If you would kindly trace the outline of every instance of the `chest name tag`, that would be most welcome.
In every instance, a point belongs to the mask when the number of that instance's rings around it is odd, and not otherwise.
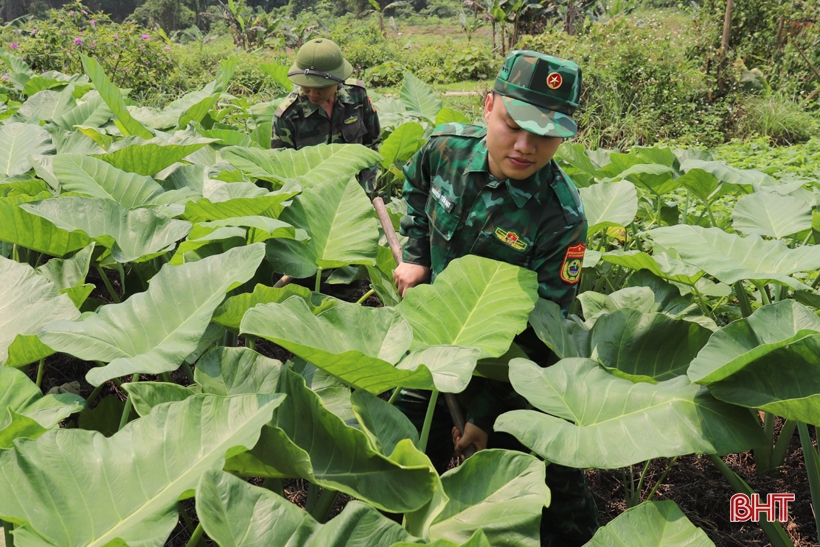
[[[348,125],[356,122],[360,118],[357,116],[352,116],[346,119],[345,119],[343,123]]]
[[[524,251],[529,247],[528,243],[521,239],[519,235],[513,231],[506,231],[499,227],[497,227],[494,233],[497,238],[504,243],[516,250],[520,251]]]
[[[441,191],[438,187],[431,185],[431,193],[435,200],[444,207],[447,212],[451,212],[454,205],[454,202],[441,192]]]
[[[560,278],[565,282],[569,284],[576,284],[580,279],[582,264],[586,247],[582,242],[577,245],[572,246],[567,249],[560,272]]]

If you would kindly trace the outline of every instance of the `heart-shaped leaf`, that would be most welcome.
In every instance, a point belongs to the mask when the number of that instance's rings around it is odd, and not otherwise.
[[[611,375],[589,359],[565,359],[550,367],[543,369],[531,361],[517,359],[510,362],[510,378],[514,388],[538,409],[546,413],[529,410],[516,410],[500,415],[493,429],[513,434],[521,442],[549,461],[576,468],[613,469],[655,458],[689,454],[742,452],[764,442],[762,431],[754,418],[745,409],[718,401],[699,386],[690,383],[687,377],[679,377],[656,384],[636,383]]]
[[[223,299],[226,291],[237,283],[243,283],[252,277],[260,263],[264,252],[261,243],[234,249],[223,254],[175,267],[166,265],[153,277],[148,291],[133,296],[121,304],[104,306],[98,314],[83,321],[74,322],[60,321],[51,323],[39,334],[42,341],[56,350],[71,354],[82,359],[109,362],[107,366],[91,369],[86,376],[90,384],[97,385],[109,379],[136,372],[159,373],[175,370],[188,355],[195,350],[209,322],[214,309]]]
[[[177,502],[181,496],[190,496],[201,476],[208,470],[220,467],[226,457],[256,444],[261,426],[270,420],[274,409],[285,398],[280,395],[252,395],[229,397],[198,395],[181,402],[159,405],[146,417],[132,422],[108,439],[100,433],[75,429],[48,432],[37,439],[17,441],[15,450],[0,450],[0,487],[7,492],[15,491],[16,496],[0,496],[0,518],[17,523],[15,543],[64,546],[104,546],[115,542],[161,547],[178,521]],[[39,469],[35,476],[29,469]]]
[[[525,329],[527,319],[537,300],[537,282],[535,272],[497,261],[473,255],[469,255],[453,260],[431,285],[420,285],[407,292],[405,298],[397,308],[412,326],[415,344],[440,345],[451,345],[480,348],[482,357],[498,357],[506,352],[514,336]]]
[[[185,237],[191,229],[191,224],[185,221],[159,216],[151,210],[145,208],[129,210],[108,199],[77,197],[73,196],[50,199],[38,203],[21,205],[24,209],[31,213],[45,218],[59,227],[70,231],[79,230],[94,238],[103,245],[111,248],[112,256],[117,262],[124,263],[131,262],[155,253],[167,251],[177,241]]]

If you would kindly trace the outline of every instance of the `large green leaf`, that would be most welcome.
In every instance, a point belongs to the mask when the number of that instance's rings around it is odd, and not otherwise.
[[[679,377],[656,384],[636,383],[611,375],[589,359],[565,359],[545,370],[529,360],[517,359],[510,362],[510,378],[514,388],[534,406],[547,414],[530,410],[518,410],[501,414],[493,429],[513,434],[521,442],[549,461],[577,468],[613,469],[659,457],[671,457],[688,454],[743,452],[764,442],[762,432],[756,421],[745,409],[716,400],[704,388],[690,383],[686,377]]]
[[[469,540],[477,530],[482,530],[491,545],[515,545],[537,547],[540,543],[537,538],[543,506],[550,504],[550,493],[545,483],[545,472],[544,463],[533,456],[513,451],[492,449],[478,452],[459,466],[442,475],[441,482],[449,500],[433,521],[429,529],[429,538],[434,539],[445,539],[460,544]]]
[[[39,123],[49,121],[53,118],[60,115],[76,106],[76,102],[72,94],[73,90],[73,86],[69,86],[61,92],[50,90],[44,90],[37,93],[27,99],[17,112],[17,119],[25,119],[27,123],[39,125]]]
[[[254,287],[253,293],[245,293],[228,298],[214,313],[213,322],[238,333],[242,319],[247,311],[259,304],[267,304],[273,302],[280,303],[293,296],[298,296],[308,302],[314,314],[339,304],[339,300],[313,292],[309,289],[295,284],[290,284],[280,289],[259,284]]]
[[[95,90],[87,93],[82,97],[83,101],[79,103],[76,107],[63,113],[52,120],[54,123],[66,130],[73,130],[76,126],[95,127],[99,127],[106,123],[113,115],[103,99],[98,92]]]
[[[191,231],[190,238],[195,239],[205,236],[220,228],[229,227],[241,227],[247,229],[247,243],[261,242],[274,238],[281,238],[294,240],[299,242],[308,240],[307,234],[303,229],[298,229],[280,220],[263,216],[243,216],[204,222],[196,224]]]
[[[195,202],[189,201],[185,206],[184,218],[192,222],[200,222],[245,216],[251,216],[262,215],[274,217],[278,216],[278,211],[282,209],[282,204],[299,193],[298,189],[291,186],[275,192],[254,196],[232,198],[228,195],[219,195],[227,199],[219,199],[215,196],[211,198],[202,199]],[[226,186],[231,187],[240,183],[234,183]]]
[[[624,308],[639,310],[643,313],[662,313],[674,319],[683,319],[698,323],[713,331],[718,328],[713,320],[702,315],[699,307],[688,298],[681,296],[677,288],[648,272],[636,272],[628,281],[629,286],[607,295],[590,291],[577,295],[583,309],[584,324],[590,327],[595,323],[598,318]]]
[[[99,154],[94,156],[124,171],[146,176],[155,174],[213,142],[213,139],[206,139],[184,135],[170,138],[158,137],[147,141],[135,140],[133,142],[123,141],[114,144],[106,154]]]
[[[398,541],[414,539],[400,525],[384,516],[369,505],[354,501],[346,505],[342,512],[325,525],[320,524],[296,505],[266,489],[253,486],[242,480],[224,472],[213,470],[203,475],[197,488],[196,503],[197,513],[208,536],[222,547],[254,547],[261,546],[316,547],[389,546]]]
[[[275,414],[272,422],[263,428],[259,443],[249,452],[238,455],[226,463],[226,470],[244,475],[259,476],[305,478],[322,486],[343,492],[366,501],[380,509],[392,512],[415,511],[430,499],[437,476],[428,459],[408,440],[401,441],[389,457],[374,450],[365,434],[358,429],[350,427],[324,406],[318,395],[307,387],[302,377],[291,371],[282,371],[277,392],[287,394],[285,401]]]
[[[120,91],[108,78],[99,62],[92,58],[80,54],[84,70],[93,82],[95,87],[115,117],[123,134],[128,135],[135,135],[145,139],[153,139],[153,134],[149,131],[138,121],[132,117],[128,109]]]
[[[91,241],[86,235],[80,232],[69,232],[58,227],[47,220],[24,210],[18,205],[53,197],[47,192],[43,192],[35,196],[18,196],[7,198],[0,198],[0,241],[4,241],[52,256],[62,256],[87,246]]]
[[[29,438],[35,437],[56,426],[70,415],[83,409],[86,404],[84,399],[74,394],[56,394],[43,396],[41,390],[21,371],[8,367],[0,367],[0,448],[11,448],[11,441],[22,436]],[[20,417],[34,421],[36,425],[32,435],[25,430],[21,431],[17,426],[21,422]]]
[[[538,302],[529,320],[539,338],[547,344],[560,358],[579,357],[588,357],[611,369],[616,369],[618,375],[637,381],[662,381],[686,374],[689,365],[712,334],[711,330],[694,322],[675,318],[663,313],[645,312],[638,309],[622,308],[598,317],[588,331],[572,321],[563,319],[557,304],[542,299]]]
[[[312,237],[306,244],[285,240],[271,240],[267,246],[267,257],[277,271],[299,278],[314,275],[317,266],[324,269],[341,267],[351,264],[373,265],[377,254],[378,238],[378,224],[372,207],[360,185],[352,178],[324,183],[307,189],[279,216],[281,220],[306,231]]]
[[[68,154],[60,154],[54,158],[52,165],[54,174],[61,184],[63,191],[85,194],[93,197],[109,199],[126,208],[132,208],[153,203],[163,192],[162,187],[150,177],[125,172],[101,160],[88,156]]]
[[[740,280],[771,281],[797,288],[805,289],[805,285],[789,276],[794,273],[814,270],[820,267],[820,246],[810,246],[790,249],[780,241],[765,241],[755,234],[744,238],[734,234],[729,234],[718,228],[704,228],[697,226],[680,225],[654,229],[646,233],[651,239],[664,247],[675,249],[680,255],[681,259],[692,264],[705,271],[726,284],[732,284]]]
[[[195,381],[201,386],[204,392],[219,395],[232,395],[262,393],[275,393],[282,365],[280,361],[267,358],[247,348],[216,347],[207,353],[197,362],[197,366],[194,372]]]
[[[812,207],[802,199],[790,196],[782,196],[774,192],[757,192],[742,197],[736,202],[732,213],[733,227],[736,231],[744,233],[772,237],[779,239],[812,228]]]
[[[724,184],[713,175],[701,169],[691,169],[677,180],[690,191],[696,197],[705,203],[709,203],[713,201],[718,197],[730,191],[734,191],[739,188],[730,184]]]
[[[289,79],[288,74],[290,67],[284,65],[268,64],[260,64],[258,67],[272,77],[275,82],[288,92],[292,91],[294,86],[293,82]]]
[[[364,390],[356,390],[350,397],[354,414],[361,427],[371,442],[371,446],[377,451],[386,455],[391,455],[399,443],[405,439],[409,439],[417,446],[419,439],[419,434],[412,422],[395,406]]]
[[[324,144],[295,150],[287,148],[271,150],[261,150],[253,148],[235,147],[227,147],[220,151],[222,158],[251,177],[269,181],[281,185],[292,179],[305,188],[311,187],[329,181],[346,181],[362,170],[377,164],[382,159],[378,153],[360,144]]]
[[[84,282],[89,269],[94,248],[94,243],[78,252],[72,257],[67,259],[63,259],[53,258],[46,263],[36,268],[35,271],[53,283],[56,289],[61,291],[67,289],[77,286]]]
[[[506,352],[515,335],[526,329],[527,319],[537,300],[537,282],[535,272],[497,261],[472,255],[453,260],[431,285],[420,285],[407,292],[405,299],[396,307],[412,326],[415,344],[440,345],[451,345],[480,348],[482,357],[498,357]]]
[[[678,180],[674,178],[675,169],[665,165],[650,163],[651,164],[639,163],[628,168],[618,174],[613,180],[620,180],[625,179],[656,195],[663,195],[673,191],[681,185]]]
[[[284,398],[280,395],[252,395],[229,397],[198,395],[178,403],[158,405],[147,417],[132,422],[109,439],[99,433],[74,429],[49,432],[35,440],[17,441],[14,450],[0,451],[0,485],[5,492],[15,492],[14,496],[0,496],[0,518],[16,523],[15,542],[24,545],[83,546],[123,545],[162,546],[178,521],[177,502],[181,496],[189,497],[200,478],[207,470],[220,467],[225,458],[254,445],[264,424],[270,420],[274,409]]]
[[[148,291],[133,296],[123,303],[103,307],[98,314],[83,321],[71,322],[62,321],[50,323],[40,334],[42,341],[56,350],[74,355],[82,359],[109,362],[107,366],[91,369],[86,376],[90,384],[97,385],[109,379],[136,372],[157,373],[175,370],[186,356],[196,349],[214,310],[234,284],[246,282],[255,272],[263,257],[263,248],[260,243],[249,246],[233,249],[223,254],[175,267],[166,265],[152,279]]]
[[[472,120],[465,115],[458,111],[450,108],[444,107],[436,114],[435,121],[436,126],[448,123],[456,122],[457,123],[472,123]]]
[[[672,500],[665,501],[649,501],[627,510],[596,532],[595,536],[583,547],[613,547],[618,546],[641,547],[714,547],[714,544],[703,531],[692,524]]]
[[[751,191],[753,184],[763,181],[772,181],[771,177],[759,171],[753,170],[743,170],[732,167],[721,161],[716,161],[696,159],[687,159],[681,162],[682,169],[687,173],[694,169],[698,169],[710,174],[721,182],[736,185],[739,191]]]
[[[407,122],[397,128],[385,139],[380,148],[380,152],[383,157],[381,164],[384,169],[388,169],[397,162],[402,163],[410,159],[415,152],[424,144],[424,128],[419,124],[415,122]]]
[[[437,98],[429,86],[409,72],[405,72],[402,86],[400,92],[400,97],[408,111],[415,112],[426,118],[432,122],[434,122],[438,113],[442,107],[442,103],[441,99]]]
[[[30,170],[31,166],[27,159],[29,155],[50,153],[54,150],[49,133],[38,125],[18,123],[11,123],[0,126],[0,176],[9,177],[22,174]]]
[[[634,184],[625,181],[614,183],[607,183],[595,184],[588,187],[579,189],[589,224],[589,233],[592,234],[601,229],[611,226],[628,226],[633,221],[638,209],[638,197]]]
[[[293,297],[282,302],[256,306],[247,312],[241,322],[240,332],[269,339],[353,387],[376,393],[398,386],[432,389],[437,386],[449,391],[453,375],[463,380],[454,386],[466,387],[461,369],[469,367],[471,354],[475,360],[474,354],[440,349],[446,358],[434,354],[435,350],[429,350],[427,355],[411,355],[405,371],[394,366],[411,345],[412,333],[409,325],[394,308],[373,308],[344,303],[315,315],[303,298]],[[430,369],[437,364],[443,365],[443,370],[435,371],[443,377],[436,383]],[[469,378],[471,368],[466,371]]]
[[[746,407],[763,409],[785,417],[814,424],[820,424],[820,319],[809,309],[789,299],[762,307],[749,317],[728,325],[716,333],[691,364],[688,374],[692,381],[708,386],[711,393],[722,400]]]
[[[43,345],[35,335],[44,326],[55,320],[73,320],[80,317],[79,311],[68,297],[59,293],[52,283],[42,276],[37,274],[28,264],[22,264],[0,256],[0,365],[20,366],[36,361],[53,353],[51,349]]]
[[[43,217],[63,229],[72,231],[79,230],[96,239],[103,245],[111,248],[113,258],[120,263],[126,263],[154,253],[170,250],[175,242],[185,237],[191,229],[191,224],[185,221],[159,216],[151,210],[143,208],[129,210],[108,199],[77,197],[73,196],[49,199],[37,203],[21,205],[27,212]]]
[[[668,254],[657,252],[652,255],[637,251],[626,251],[617,250],[605,253],[600,257],[604,261],[631,269],[646,271],[677,286],[681,294],[689,294],[695,287],[702,295],[717,296],[727,296],[731,290],[727,285],[720,283],[714,283],[703,277],[705,273],[700,268],[672,257]]]

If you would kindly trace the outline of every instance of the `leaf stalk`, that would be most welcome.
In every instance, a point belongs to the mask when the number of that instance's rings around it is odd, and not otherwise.
[[[420,438],[418,447],[421,452],[426,452],[426,448],[429,436],[432,420],[436,406],[437,401],[439,394],[439,390],[432,390]]]
[[[820,530],[820,515],[817,510],[820,505],[820,462],[818,462],[818,453],[812,444],[807,425],[803,422],[798,422],[797,425],[806,465],[806,469],[811,493],[813,511],[815,518],[816,530]]]
[[[103,268],[97,263],[96,267],[108,291],[111,296],[113,301],[118,304],[122,302],[120,299],[110,282]]]

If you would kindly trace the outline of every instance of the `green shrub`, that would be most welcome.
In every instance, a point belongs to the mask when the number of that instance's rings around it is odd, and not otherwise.
[[[368,86],[377,87],[384,87],[401,86],[403,79],[403,74],[406,69],[400,64],[394,61],[390,61],[369,69],[365,74],[365,80]]]
[[[471,45],[447,57],[445,65],[445,71],[450,82],[473,80],[485,80],[490,78],[494,78],[498,71],[501,63],[495,59],[489,47],[483,47]]]
[[[820,3],[813,0],[796,0],[787,2],[768,0],[746,0],[735,3],[732,20],[730,47],[728,58],[729,63],[739,60],[748,68],[759,68],[771,82],[774,88],[785,92],[790,95],[806,95],[817,87],[816,77],[809,64],[820,67],[820,27],[817,23],[820,18]],[[701,0],[695,23],[697,33],[690,47],[690,55],[708,66],[710,74],[716,76],[723,65],[720,49],[726,0]]]
[[[771,175],[780,177],[787,175],[820,179],[820,138],[814,137],[804,143],[784,147],[772,146],[769,137],[759,137],[755,139],[740,140],[735,139],[714,149],[713,153],[716,159],[722,160],[735,167],[743,169],[759,169]]]
[[[738,112],[735,130],[735,136],[745,138],[756,134],[762,136],[767,137],[776,144],[791,144],[804,142],[820,132],[820,124],[817,119],[803,109],[799,103],[781,93],[775,93],[768,96],[751,96],[738,103]]]
[[[346,22],[341,22],[332,29],[330,37],[342,50],[345,57],[359,73],[376,66],[391,61],[397,61],[396,54],[379,29],[375,22],[365,25],[352,25]]]
[[[536,37],[526,36],[516,47],[532,49],[575,61],[582,67],[584,81],[580,109],[575,115],[583,132],[578,137],[591,147],[626,148],[636,144],[649,144],[663,140],[676,140],[689,144],[710,145],[723,141],[728,108],[721,102],[711,104],[708,100],[709,82],[705,80],[695,61],[687,58],[684,44],[687,37],[674,20],[652,16],[644,18],[620,18],[590,25],[584,35],[572,37],[561,31],[549,31]]]
[[[75,3],[58,10],[50,10],[45,20],[35,20],[28,23],[15,51],[36,72],[52,70],[70,74],[83,72],[80,53],[96,58],[101,64],[115,85],[132,89],[132,95],[142,95],[156,93],[177,93],[184,87],[175,63],[169,54],[170,46],[164,43],[156,33],[131,22],[120,24],[114,23],[102,12],[90,12],[83,4]]]

